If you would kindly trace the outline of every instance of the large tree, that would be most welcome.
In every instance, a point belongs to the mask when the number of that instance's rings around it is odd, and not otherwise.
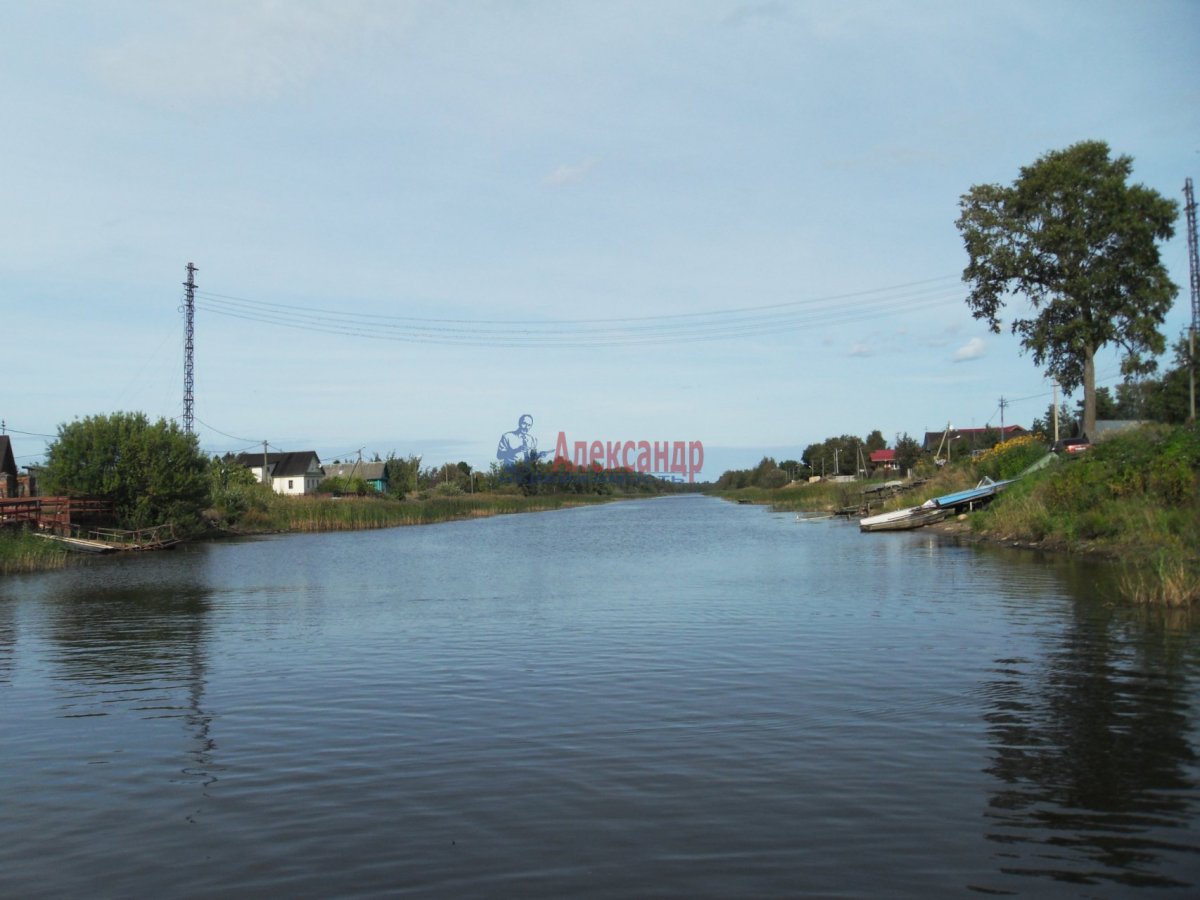
[[[970,258],[962,278],[971,288],[967,302],[973,314],[999,333],[1001,309],[1011,295],[1024,295],[1032,309],[1027,317],[1013,319],[1011,328],[1040,365],[1068,391],[1082,385],[1084,392],[1084,432],[1093,437],[1096,415],[1094,354],[1102,347],[1115,343],[1123,352],[1122,369],[1126,374],[1153,370],[1153,356],[1162,352],[1166,343],[1159,329],[1177,291],[1159,257],[1158,241],[1171,238],[1178,205],[1146,186],[1128,184],[1133,159],[1124,155],[1110,160],[1109,147],[1103,141],[1086,141],[1048,154],[1023,169],[1013,185],[975,185],[961,198],[958,225]]]
[[[129,527],[143,527],[170,522],[186,526],[196,523],[210,496],[209,462],[199,449],[196,435],[184,433],[176,423],[161,419],[152,425],[143,413],[116,412],[111,415],[96,415],[59,426],[57,439],[49,445],[44,479],[50,493],[101,497],[113,500],[120,522]]]

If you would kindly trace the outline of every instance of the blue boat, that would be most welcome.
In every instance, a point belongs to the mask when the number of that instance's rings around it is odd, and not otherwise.
[[[985,477],[975,488],[964,490],[932,499],[933,504],[940,509],[958,509],[964,507],[972,507],[976,504],[986,502],[991,499],[1006,486],[1012,483],[1014,479],[997,482]]]

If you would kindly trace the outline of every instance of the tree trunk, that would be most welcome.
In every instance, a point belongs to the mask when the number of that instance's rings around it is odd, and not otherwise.
[[[1083,434],[1090,441],[1095,441],[1096,411],[1096,395],[1094,357],[1094,349],[1087,348],[1083,366],[1084,410],[1082,426]]]

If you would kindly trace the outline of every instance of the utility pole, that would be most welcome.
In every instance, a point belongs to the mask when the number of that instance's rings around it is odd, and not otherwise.
[[[190,262],[186,266],[187,280],[184,284],[186,291],[184,307],[185,317],[184,395],[183,404],[183,425],[185,434],[192,434],[194,430],[194,311],[195,289],[194,274],[198,269]]]
[[[262,441],[263,449],[262,484],[269,484],[268,469],[268,441]]]
[[[1005,433],[1005,410],[1009,403],[1002,395],[999,400],[1000,417],[1001,425],[1000,433],[1001,441],[1003,441]]]
[[[1196,201],[1194,197],[1192,180],[1189,176],[1185,181],[1184,191],[1186,202],[1185,208],[1187,222],[1192,318],[1189,330],[1189,351],[1190,421],[1196,421],[1196,341],[1197,331],[1200,327],[1200,261],[1197,243]]]
[[[1053,387],[1053,432],[1054,444],[1057,445],[1059,438],[1059,423],[1058,419],[1059,413],[1058,390],[1058,385],[1057,380],[1052,381]]]

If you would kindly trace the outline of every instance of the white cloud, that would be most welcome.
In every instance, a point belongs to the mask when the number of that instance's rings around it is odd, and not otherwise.
[[[545,179],[545,183],[552,186],[564,186],[577,183],[585,179],[595,168],[598,161],[594,158],[589,158],[578,163],[572,164],[562,164],[555,168]]]
[[[976,337],[971,339],[954,353],[953,360],[956,363],[982,358],[986,352],[986,343],[980,338]]]
[[[869,345],[861,342],[856,342],[851,347],[848,353],[848,356],[862,358],[873,356],[875,352]]]

